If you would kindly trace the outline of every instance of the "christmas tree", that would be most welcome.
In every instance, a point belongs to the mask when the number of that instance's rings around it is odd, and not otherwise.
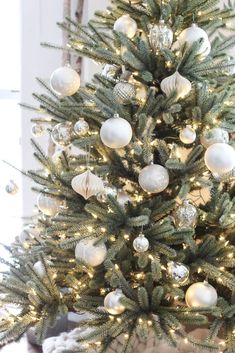
[[[42,341],[48,328],[54,324],[58,315],[70,311],[86,313],[86,318],[80,322],[81,333],[77,338],[77,349],[70,352],[87,352],[91,349],[104,353],[121,334],[124,338],[122,352],[132,352],[134,339],[147,340],[151,335],[176,347],[180,337],[192,345],[214,351],[235,352],[235,249],[234,244],[235,216],[234,181],[235,155],[232,136],[235,124],[234,102],[235,98],[234,60],[228,53],[235,44],[234,35],[229,32],[229,23],[235,14],[233,4],[229,0],[221,10],[218,0],[129,0],[114,0],[106,12],[97,12],[95,17],[86,27],[68,19],[59,26],[69,33],[68,51],[91,58],[104,66],[102,73],[96,75],[91,83],[81,86],[79,75],[69,66],[59,68],[52,74],[50,87],[39,79],[45,90],[45,94],[34,94],[41,107],[26,107],[41,113],[40,118],[33,118],[33,132],[37,137],[47,128],[50,132],[52,140],[60,149],[53,157],[49,157],[34,140],[35,156],[40,164],[40,170],[26,172],[37,184],[39,213],[34,226],[29,226],[10,248],[11,258],[7,263],[9,270],[4,273],[0,286],[2,307],[14,303],[18,309],[17,315],[10,312],[0,320],[2,342],[17,338],[30,327],[34,326],[38,340]],[[191,328],[208,328],[207,338],[203,341],[194,339],[189,333]],[[80,153],[71,151],[71,145],[80,148]],[[217,336],[222,337],[222,343],[217,344]]]

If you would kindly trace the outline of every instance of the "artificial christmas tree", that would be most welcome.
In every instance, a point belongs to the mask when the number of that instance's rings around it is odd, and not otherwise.
[[[149,352],[167,343],[176,347],[182,338],[185,344],[212,351],[235,352],[235,236],[235,221],[234,180],[235,154],[233,146],[235,82],[232,72],[235,62],[226,52],[235,45],[234,36],[226,37],[219,30],[226,28],[226,21],[234,17],[234,8],[230,1],[221,11],[216,0],[169,1],[147,0],[138,1],[114,0],[106,12],[97,12],[96,17],[86,26],[81,26],[69,19],[59,26],[71,35],[66,49],[89,57],[104,65],[103,73],[71,95],[74,87],[81,85],[77,75],[59,78],[59,87],[52,82],[52,89],[40,80],[48,94],[34,95],[40,104],[40,111],[48,115],[32,121],[48,126],[53,140],[60,149],[52,158],[47,156],[34,140],[35,156],[44,170],[26,173],[39,185],[35,190],[40,192],[38,207],[40,211],[35,225],[37,234],[28,231],[28,236],[23,242],[19,239],[11,246],[12,259],[0,285],[2,305],[15,304],[20,312],[16,315],[10,313],[1,320],[1,340],[15,339],[33,325],[39,340],[43,340],[48,327],[55,323],[57,315],[69,311],[86,312],[86,318],[79,323],[80,330],[76,331],[77,348],[65,352],[137,352],[139,341],[142,352],[147,346]],[[206,338],[197,339],[188,332],[196,328],[208,328]],[[72,153],[70,146],[80,147],[81,153]],[[192,195],[196,190],[200,196],[196,201]],[[193,351],[192,346],[186,346],[182,351]],[[209,191],[209,197],[204,197],[203,190]],[[40,261],[40,273],[35,265]],[[217,336],[222,337],[218,344]]]

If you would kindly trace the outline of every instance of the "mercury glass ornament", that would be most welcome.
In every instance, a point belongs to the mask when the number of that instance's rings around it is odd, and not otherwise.
[[[188,281],[189,275],[189,271],[188,267],[181,263],[172,261],[167,264],[167,275],[171,282],[175,285],[179,286],[183,285]]]
[[[166,25],[164,20],[160,20],[158,25],[153,25],[151,29],[150,28],[149,38],[150,44],[153,50],[156,52],[165,48],[170,48],[173,42],[173,31]]]
[[[14,180],[10,180],[6,186],[5,185],[5,190],[8,194],[13,195],[17,194],[18,190],[19,190],[18,186],[15,182]]]
[[[43,136],[46,131],[45,127],[41,124],[37,123],[33,125],[31,130],[32,134],[34,137],[38,137]]]
[[[72,124],[69,122],[65,122],[67,123],[60,123],[54,126],[53,130],[52,128],[51,136],[52,140],[55,144],[60,146],[62,147],[66,147],[71,144],[71,138],[73,133]]]
[[[163,191],[168,187],[169,181],[169,175],[168,170],[160,165],[154,164],[147,166],[140,171],[138,181],[143,190],[150,193],[159,193]]]
[[[80,118],[76,123],[74,126],[74,130],[76,134],[76,135],[81,136],[83,136],[87,134],[89,130],[89,126],[87,122],[83,119],[85,118]]]
[[[175,223],[177,227],[177,228],[182,229],[187,228],[191,228],[195,227],[197,221],[198,215],[198,213],[196,207],[191,204],[190,203],[188,200],[184,200],[182,205],[178,207],[176,211],[175,212],[174,219],[175,217]]]
[[[103,203],[107,201],[107,198],[109,195],[113,197],[116,197],[118,192],[116,187],[112,185],[107,182],[104,182],[104,189],[103,191],[98,193],[96,197],[98,201]]]
[[[134,239],[133,243],[133,247],[138,253],[142,253],[146,252],[149,248],[149,242],[148,240],[142,232],[138,237]]]
[[[129,104],[130,103],[132,99],[134,99],[136,95],[136,91],[134,85],[131,84],[131,83],[124,81],[123,81],[116,84],[113,91],[115,97],[118,103],[125,105]]]

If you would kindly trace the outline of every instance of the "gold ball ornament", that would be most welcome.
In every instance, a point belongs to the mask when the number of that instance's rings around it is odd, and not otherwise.
[[[125,307],[121,304],[120,300],[125,297],[124,296],[121,290],[119,289],[116,290],[107,294],[104,300],[104,306],[107,311],[112,315],[118,315],[122,314],[125,310]]]
[[[191,308],[196,308],[200,307],[203,308],[215,306],[217,305],[218,296],[216,291],[214,287],[209,284],[209,283],[205,281],[203,282],[199,282],[194,284],[190,286],[186,292],[185,299],[187,306]]]

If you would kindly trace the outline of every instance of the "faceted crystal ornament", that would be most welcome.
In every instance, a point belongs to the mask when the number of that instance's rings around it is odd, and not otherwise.
[[[87,171],[73,178],[71,184],[74,191],[83,196],[86,200],[92,196],[96,195],[100,192],[104,192],[104,184],[102,180],[91,172],[92,171],[88,170]]]
[[[73,131],[72,126],[73,125],[69,122],[65,122],[67,123],[60,123],[56,125],[55,126],[52,130],[51,135],[52,140],[55,144],[60,146],[62,147],[66,147],[71,144],[71,139]]]
[[[104,300],[104,306],[107,311],[112,315],[119,315],[125,311],[125,307],[121,304],[120,299],[124,298],[124,296],[121,290],[119,289],[116,290],[107,294]]]
[[[74,130],[77,135],[79,136],[83,136],[87,134],[89,130],[89,126],[87,122],[82,118],[80,118],[76,123],[74,126]]]
[[[198,213],[196,207],[191,204],[190,203],[188,200],[184,200],[183,204],[177,208],[177,209],[175,212],[175,223],[177,227],[177,228],[181,229],[188,228],[193,228],[196,224],[196,222],[198,217]]]
[[[41,124],[37,123],[33,125],[31,131],[33,136],[35,137],[39,137],[43,135],[44,135],[44,134],[46,130],[44,126]]]
[[[97,196],[96,195],[98,201],[103,203],[107,201],[107,198],[110,194],[112,197],[116,197],[117,195],[117,189],[116,187],[112,185],[107,182],[104,182],[104,191],[98,193]]]
[[[131,83],[123,81],[116,84],[113,91],[115,97],[118,103],[125,105],[129,104],[131,101],[131,100],[135,98],[136,92],[134,85],[131,84]]]
[[[167,274],[172,283],[179,286],[184,285],[187,281],[189,277],[189,271],[188,267],[181,263],[172,261],[167,264]]]
[[[13,195],[17,194],[18,190],[19,190],[18,186],[15,182],[14,180],[10,180],[6,186],[5,185],[5,190],[8,194]]]
[[[150,31],[149,35],[149,39],[152,49],[156,52],[165,48],[170,48],[172,44],[173,40],[173,31],[165,24],[164,20],[160,20],[159,25],[153,25],[153,26]]]
[[[149,248],[149,242],[147,238],[145,237],[143,233],[141,233],[138,237],[134,239],[133,244],[134,249],[139,253],[141,253],[146,252]]]

